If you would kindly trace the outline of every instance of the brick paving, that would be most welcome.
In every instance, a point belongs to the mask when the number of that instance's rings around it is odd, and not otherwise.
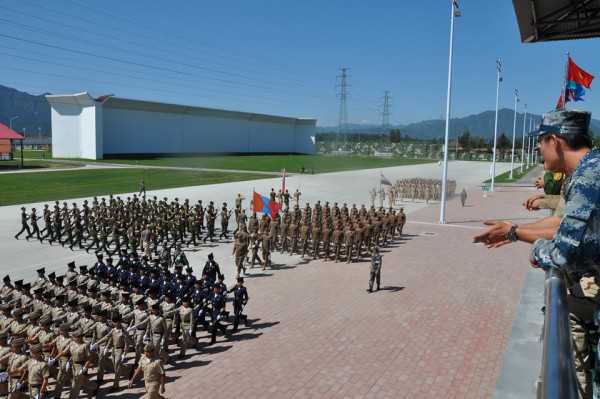
[[[490,398],[496,382],[527,269],[527,245],[516,244],[492,251],[470,242],[482,218],[516,216],[522,219],[534,217],[519,209],[519,203],[532,192],[525,189],[504,189],[486,198],[472,188],[468,207],[460,208],[456,200],[449,204],[450,226],[436,226],[437,205],[410,214],[405,237],[383,253],[382,291],[367,294],[368,263],[301,262],[297,257],[285,266],[247,278],[250,300],[246,311],[253,323],[228,341],[221,337],[215,346],[206,347],[207,337],[200,338],[201,351],[180,362],[176,369],[168,367],[167,397],[319,398]],[[137,389],[106,395],[117,398],[138,397],[142,392],[140,384]]]

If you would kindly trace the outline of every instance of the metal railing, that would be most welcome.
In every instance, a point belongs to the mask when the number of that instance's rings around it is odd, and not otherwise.
[[[567,295],[564,277],[562,272],[553,268],[546,272],[545,289],[545,315],[543,335],[543,353],[541,379],[539,386],[538,398],[545,399],[578,399],[578,393],[569,320],[569,313],[566,300]]]

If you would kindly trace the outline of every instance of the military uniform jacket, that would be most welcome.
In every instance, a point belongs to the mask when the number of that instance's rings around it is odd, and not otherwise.
[[[176,308],[175,303],[163,302],[160,306],[162,313],[167,320],[173,320],[175,316],[175,312],[172,311]]]
[[[373,255],[371,259],[371,264],[370,269],[371,273],[376,273],[380,271],[382,263],[382,256],[380,255]]]
[[[79,343],[72,341],[69,346],[69,351],[71,355],[71,359],[74,364],[83,365],[88,359],[90,354],[89,353],[88,344],[84,343]]]
[[[61,335],[62,336],[57,337],[56,342],[55,340],[56,347],[59,353],[63,351],[68,347],[71,342],[72,341],[68,338]],[[66,356],[61,359],[66,360],[67,360]]]
[[[161,377],[165,374],[162,363],[160,359],[150,359],[144,355],[140,360],[140,367],[143,371],[144,379],[146,383],[156,383],[160,382]]]
[[[44,378],[49,378],[50,375],[49,368],[46,362],[42,360],[30,359],[27,364],[28,374],[28,384],[31,386],[40,386],[43,382]]]
[[[16,378],[20,377],[21,374],[19,370],[21,368],[27,363],[28,359],[27,355],[18,353],[11,353],[8,361],[8,365],[7,369],[11,377]]]
[[[126,331],[121,328],[117,328],[115,327],[110,331],[111,337],[110,342],[113,347],[119,349],[123,349],[126,345],[128,335],[127,335]]]
[[[194,320],[195,320],[193,308],[189,307],[187,307],[181,306],[178,311],[181,322],[184,328],[187,329],[192,325],[194,324]]]
[[[167,329],[166,322],[164,318],[162,316],[158,315],[150,315],[149,318],[148,328],[148,332],[154,335],[164,335]]]
[[[10,353],[10,348],[6,346],[2,346],[1,348],[0,346],[0,358],[4,358],[6,355]],[[5,372],[7,369],[7,365],[4,363],[0,363],[0,372]]]

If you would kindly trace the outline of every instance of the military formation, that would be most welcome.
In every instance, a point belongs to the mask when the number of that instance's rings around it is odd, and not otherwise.
[[[227,340],[237,331],[240,323],[249,323],[243,311],[249,299],[243,278],[239,278],[233,287],[227,288],[219,266],[211,254],[203,267],[201,277],[196,277],[184,258],[174,253],[170,261],[155,259],[154,264],[147,265],[135,255],[122,254],[116,260],[98,251],[96,263],[90,268],[70,262],[64,275],[46,274],[44,268],[37,270],[38,277],[34,282],[14,281],[5,275],[0,293],[0,397],[17,398],[41,398],[45,396],[77,398],[86,393],[91,397],[97,394],[107,373],[113,373],[111,391],[123,388],[122,379],[128,379],[130,388],[139,375],[143,374],[147,398],[161,398],[164,392],[165,376],[164,366],[186,356],[186,351],[197,348],[201,329],[206,331],[205,337],[212,345],[220,332]],[[227,310],[228,296],[233,300],[233,314]]]
[[[215,224],[219,216],[221,223],[221,238],[229,239],[229,224],[232,213],[224,202],[219,211],[212,200],[205,206],[201,199],[193,205],[187,198],[181,203],[177,197],[173,200],[141,197],[134,195],[125,199],[111,194],[108,199],[94,197],[91,204],[86,199],[82,205],[55,202],[52,208],[46,203],[40,214],[34,207],[28,213],[26,208],[21,207],[21,230],[14,236],[18,240],[24,233],[26,239],[36,239],[42,242],[67,246],[71,249],[100,250],[112,255],[125,251],[141,251],[146,258],[177,245],[196,246],[209,240],[212,242],[217,240]],[[241,204],[243,197],[239,195],[235,202]],[[236,219],[242,216],[236,213]]]
[[[272,216],[265,214],[259,217],[255,212],[247,219],[240,219],[233,250],[238,276],[246,273],[248,268],[253,268],[257,264],[265,269],[271,266],[271,255],[273,251],[310,257],[316,259],[351,262],[360,260],[369,255],[372,247],[386,245],[400,235],[406,222],[406,215],[402,209],[398,210],[371,207],[367,209],[365,205],[348,207],[344,202],[341,207],[336,203],[331,204],[318,201],[311,206],[308,201],[302,209],[297,203],[292,209],[285,208],[282,212]]]
[[[389,204],[401,203],[405,201],[414,201],[419,200],[427,202],[432,201],[440,201],[442,192],[442,182],[438,179],[411,178],[409,179],[399,179],[385,190],[382,187],[378,192],[381,204],[387,196]],[[456,181],[452,180],[448,180],[446,193],[448,197],[454,196],[456,189]],[[376,199],[372,197],[372,203]]]

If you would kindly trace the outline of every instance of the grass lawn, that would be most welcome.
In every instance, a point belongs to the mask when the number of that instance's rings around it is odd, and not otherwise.
[[[303,165],[307,172],[322,173],[340,171],[386,167],[436,162],[431,160],[415,159],[370,157],[358,156],[295,155],[229,155],[227,156],[207,156],[163,157],[132,159],[107,159],[103,162],[147,165],[188,167],[220,169],[230,169],[273,172],[279,172],[284,168],[291,173],[299,173]]]
[[[529,167],[524,167],[523,172],[521,172],[519,167],[513,169],[513,180],[510,179],[510,171],[505,172],[496,176],[495,179],[495,184],[500,183],[512,183],[516,182],[524,176],[528,174],[529,172],[537,167],[537,165],[533,165]],[[486,183],[491,183],[491,179],[488,179],[483,182]]]
[[[50,159],[52,158],[52,154],[50,150],[24,150],[23,152],[24,158],[29,159]],[[20,159],[20,150],[16,150],[14,153],[14,158],[16,159]]]
[[[205,172],[151,169],[103,169],[26,173],[20,173],[0,174],[0,205],[5,205],[75,198],[131,192],[137,191],[141,179],[143,176],[147,190],[220,183],[226,182],[259,179],[266,176],[245,173],[223,172]]]
[[[24,169],[41,169],[48,168],[52,169],[59,168],[68,168],[79,167],[82,165],[75,163],[69,163],[68,161],[62,162],[50,162],[36,159],[34,160],[24,160]],[[0,161],[0,171],[20,170],[20,159],[15,159],[11,161]]]

